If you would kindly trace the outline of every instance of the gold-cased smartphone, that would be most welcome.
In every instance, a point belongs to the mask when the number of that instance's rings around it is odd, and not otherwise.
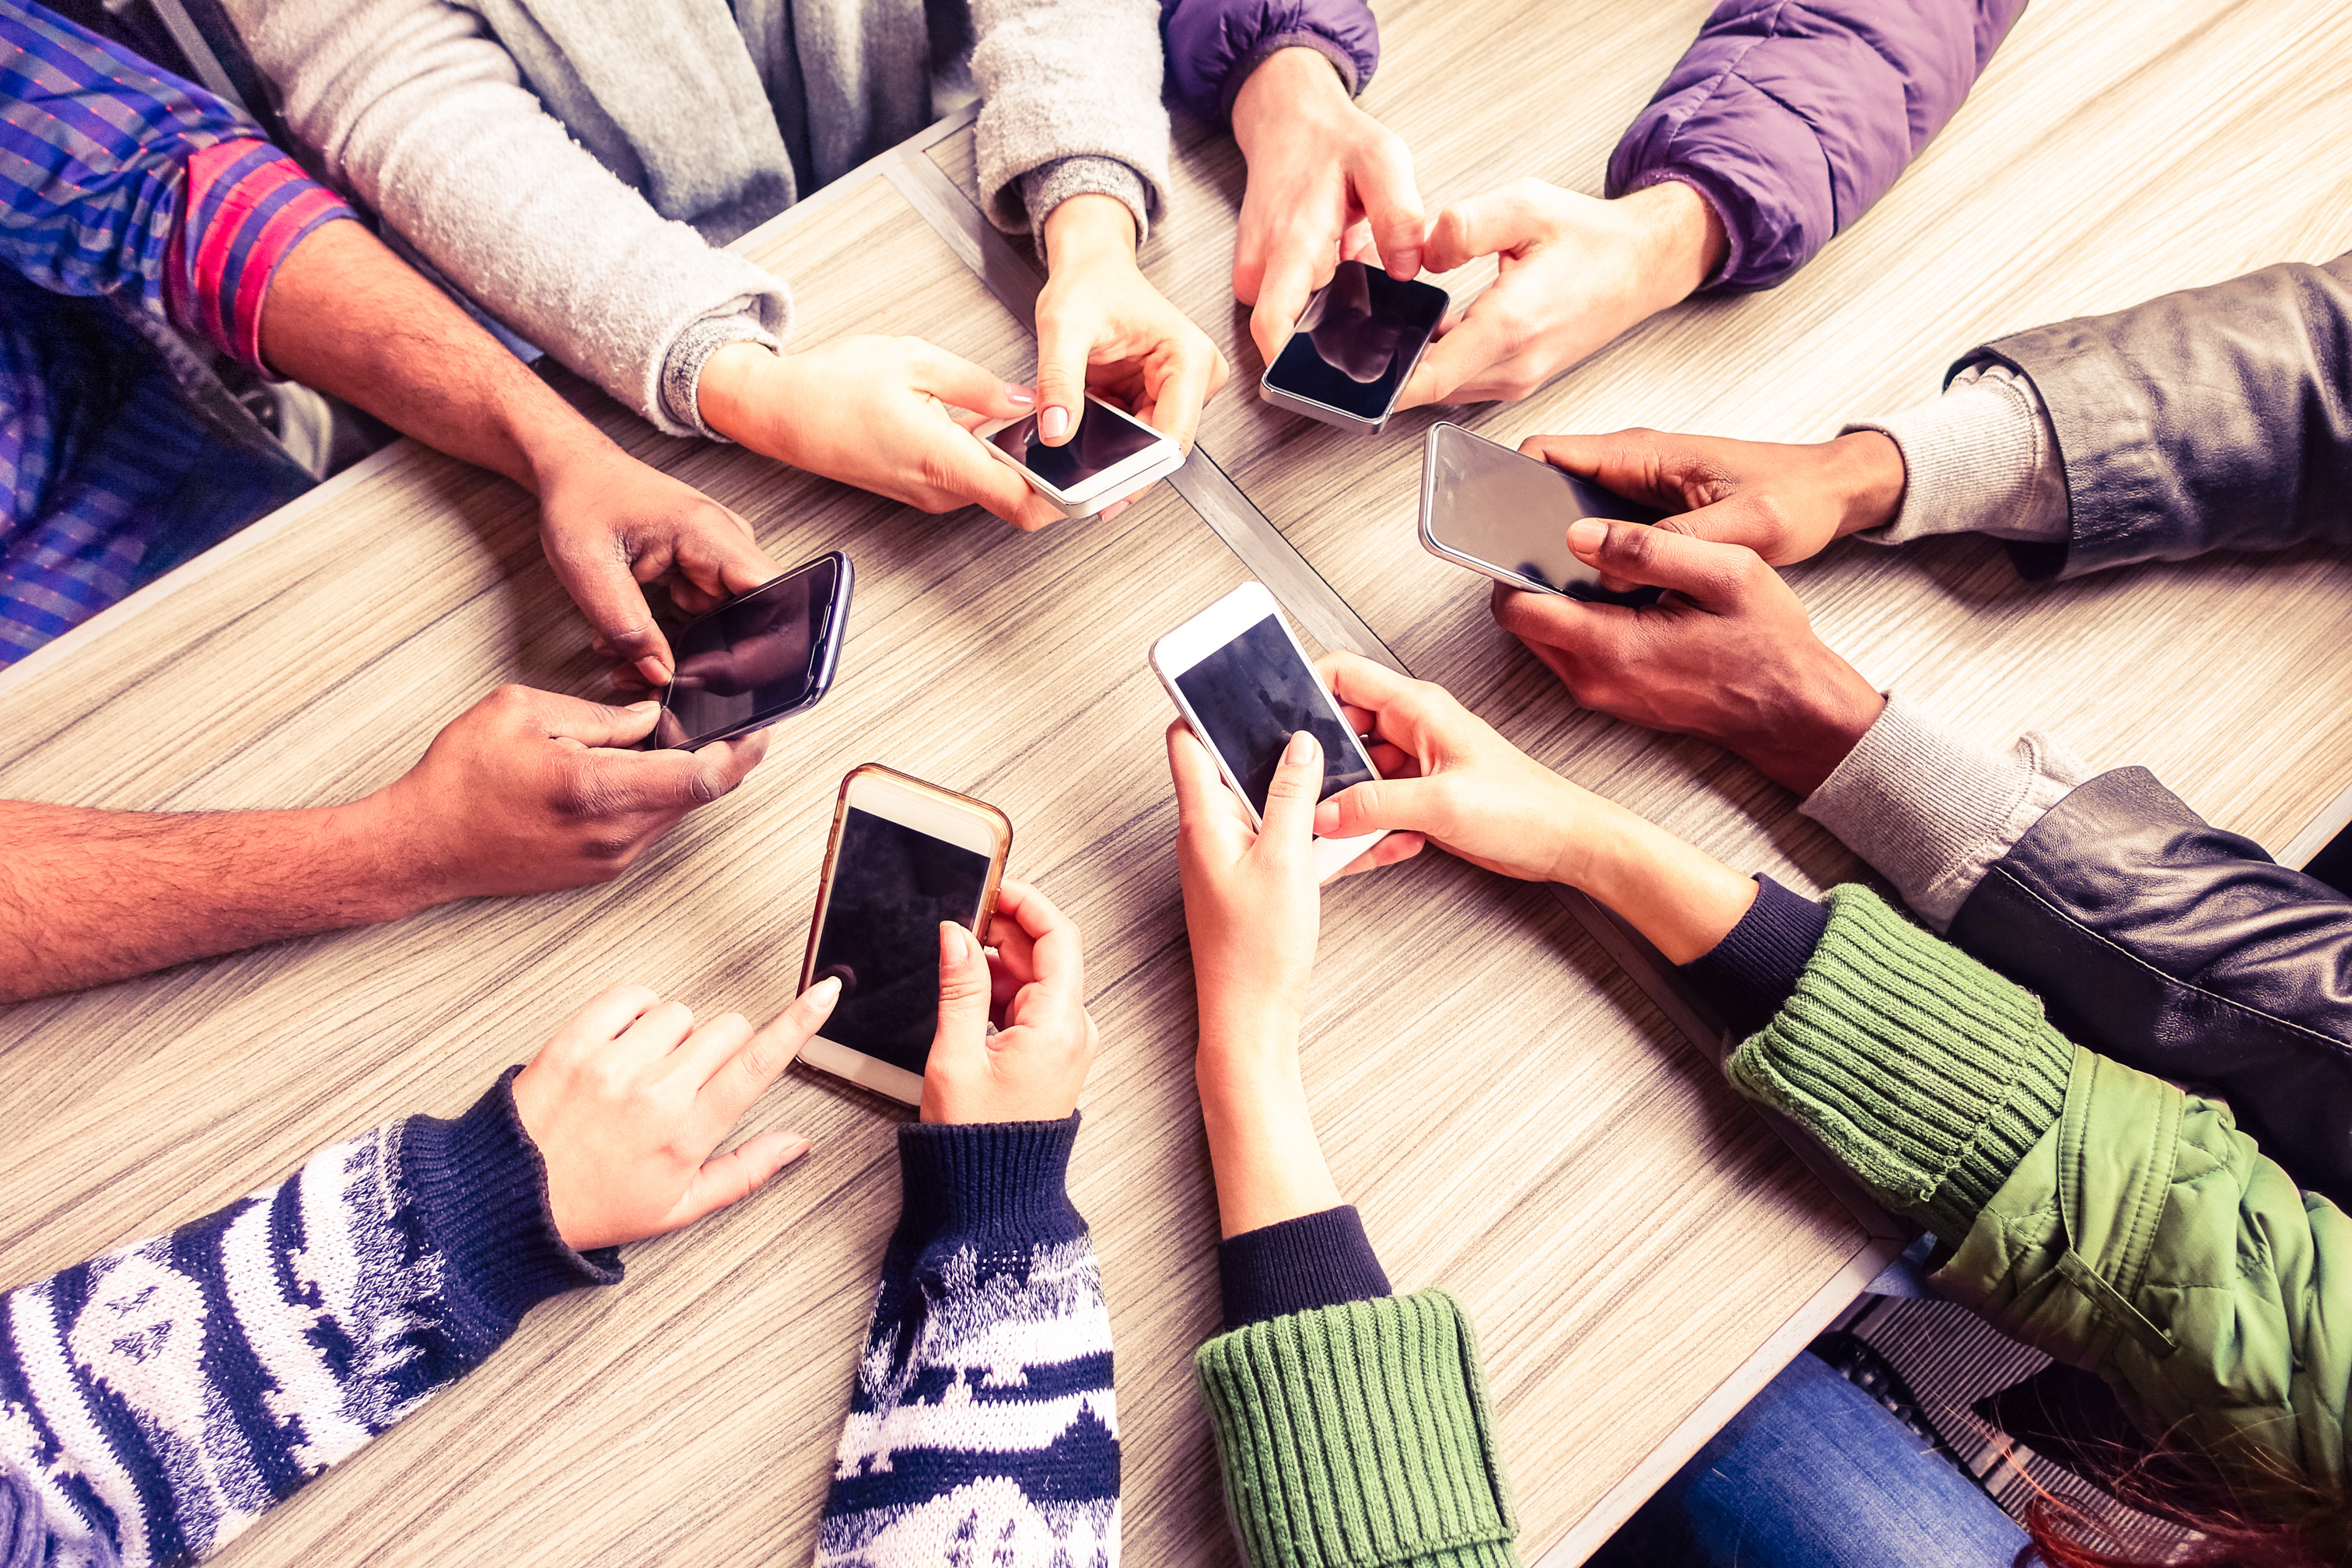
[[[1013,838],[1011,821],[993,805],[876,763],[866,763],[847,773],[838,794],[801,978],[801,990],[831,974],[843,980],[842,994],[824,1027],[798,1054],[808,1064],[911,1105],[920,1102],[922,1074],[937,1023],[939,926],[952,920],[984,939]]]

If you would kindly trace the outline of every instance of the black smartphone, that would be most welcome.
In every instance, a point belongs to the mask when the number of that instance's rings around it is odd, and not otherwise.
[[[1447,422],[1433,426],[1426,437],[1420,531],[1423,547],[1441,558],[1517,587],[1595,602],[1641,606],[1656,601],[1661,590],[1647,586],[1622,593],[1601,588],[1599,574],[1573,554],[1565,542],[1569,524],[1588,518],[1654,524],[1667,514],[1620,496],[1548,464]]]
[[[1353,432],[1377,433],[1385,427],[1400,392],[1444,316],[1450,299],[1443,289],[1417,280],[1400,281],[1362,262],[1341,261],[1330,283],[1312,296],[1293,333],[1261,379],[1261,397],[1268,403]]]
[[[848,556],[833,551],[725,602],[689,624],[671,640],[676,673],[662,695],[663,710],[643,749],[695,749],[765,727],[819,702],[834,681],[848,615],[854,574]]]

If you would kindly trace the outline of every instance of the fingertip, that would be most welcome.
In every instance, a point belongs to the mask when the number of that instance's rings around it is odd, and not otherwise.
[[[843,980],[837,975],[828,975],[816,982],[802,994],[800,1000],[821,1019],[830,1015],[837,1004],[843,989]]]
[[[1574,553],[1589,561],[1598,554],[1608,540],[1608,528],[1604,522],[1588,519],[1571,522],[1567,531],[1567,542]]]
[[[1045,407],[1037,417],[1040,438],[1048,446],[1058,446],[1066,442],[1075,427],[1075,416],[1072,410],[1059,404]]]

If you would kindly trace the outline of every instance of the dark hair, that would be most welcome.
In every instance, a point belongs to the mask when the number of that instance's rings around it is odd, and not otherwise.
[[[2111,1494],[2126,1507],[2195,1532],[2187,1544],[2156,1549],[2126,1543],[2115,1527],[2044,1491],[2029,1505],[2024,1523],[2032,1543],[2019,1560],[2056,1568],[2352,1568],[2352,1528],[2345,1497],[2302,1478],[2274,1474],[2256,1499],[2206,1464],[2168,1445],[2100,1479]]]

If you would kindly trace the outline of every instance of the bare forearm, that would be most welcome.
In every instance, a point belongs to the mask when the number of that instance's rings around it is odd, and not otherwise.
[[[437,450],[503,475],[538,494],[546,468],[572,454],[610,447],[606,438],[433,285],[355,222],[321,226],[281,264],[268,295],[261,326],[264,355],[277,373],[350,402]]]
[[[11,847],[0,863],[0,1001],[12,1002],[92,986],[258,943],[398,918],[436,901],[418,873],[401,868],[401,848],[373,798],[343,806],[292,811],[155,814],[0,801],[0,840]]]
[[[1229,1237],[1339,1206],[1342,1201],[1322,1155],[1300,1077],[1294,1028],[1285,1038],[1244,1041],[1204,1037],[1195,1066],[1219,1205],[1222,1236]]]
[[[1675,964],[1687,963],[1712,951],[1745,915],[1756,898],[1755,883],[1667,830],[1612,802],[1596,801],[1591,820],[1579,826],[1583,846],[1560,879],[1577,886],[1635,927]]]

